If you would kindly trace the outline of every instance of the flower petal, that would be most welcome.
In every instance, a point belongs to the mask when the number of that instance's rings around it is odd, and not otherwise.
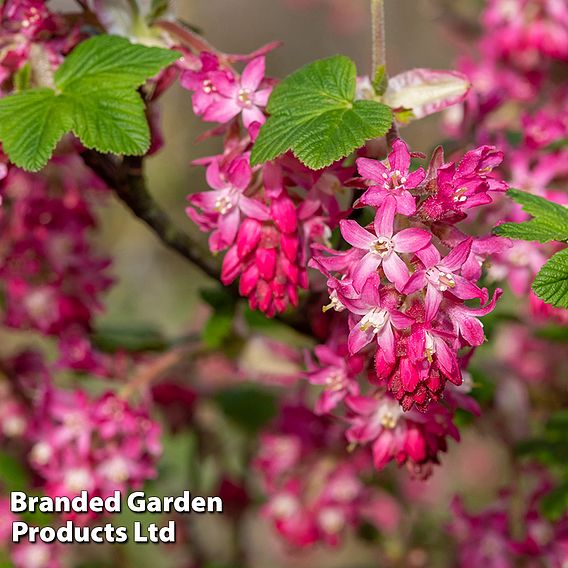
[[[383,202],[381,207],[377,212],[374,221],[374,225],[375,231],[378,237],[380,236],[384,237],[391,238],[393,234],[394,219],[396,211],[397,205],[396,199],[391,195],[387,195]]]
[[[430,243],[432,236],[428,231],[416,228],[408,228],[410,229],[405,229],[394,235],[393,240],[395,247],[396,252],[406,253],[415,252],[425,247]]]
[[[267,207],[256,200],[245,196],[240,196],[239,201],[239,206],[243,213],[249,217],[258,220],[268,220],[270,217],[269,211]]]
[[[425,287],[426,279],[426,270],[417,270],[412,274],[407,282],[404,287],[403,292],[404,294],[409,295]]]
[[[368,252],[355,266],[353,269],[353,286],[359,292],[363,290],[365,284],[372,274],[376,271],[382,260],[380,256]]]
[[[453,272],[461,268],[461,267],[466,261],[470,253],[473,240],[468,238],[457,245],[445,258],[440,261],[440,265],[448,271]]]
[[[425,299],[426,317],[426,321],[431,321],[435,317],[438,312],[443,296],[443,295],[435,286],[428,282]]]
[[[383,357],[387,363],[392,363],[396,360],[395,351],[395,337],[391,326],[389,322],[387,322],[377,337],[378,343],[383,352]]]
[[[357,248],[368,250],[372,244],[376,239],[376,237],[362,227],[356,222],[352,220],[342,220],[340,223],[340,228],[342,236],[348,243]]]
[[[395,252],[393,252],[383,259],[383,269],[387,278],[390,282],[394,283],[396,288],[399,292],[403,289],[409,278],[409,271],[407,266]]]
[[[366,158],[360,158],[356,160],[358,173],[366,180],[372,180],[382,184],[385,181],[383,175],[388,173],[388,170],[383,163],[377,160]]]
[[[403,215],[408,216],[413,215],[416,211],[416,199],[409,191],[405,190],[401,190],[397,195],[397,211]]]
[[[455,286],[449,290],[453,295],[461,299],[465,299],[482,298],[484,297],[483,291],[477,286],[471,282],[462,277],[458,275],[454,275]]]
[[[258,88],[264,77],[265,73],[265,56],[261,56],[254,59],[249,63],[247,65],[243,71],[241,78],[241,87],[251,92],[255,92]]]
[[[400,138],[394,141],[392,150],[388,157],[389,163],[391,167],[391,170],[397,170],[403,174],[407,173],[410,166],[410,155],[407,144]]]
[[[374,336],[373,332],[370,328],[366,331],[362,331],[360,325],[356,323],[351,330],[348,339],[348,348],[351,355],[353,355],[359,351],[367,345],[373,340]]]

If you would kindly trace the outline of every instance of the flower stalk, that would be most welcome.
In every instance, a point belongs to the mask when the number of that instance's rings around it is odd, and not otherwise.
[[[384,0],[370,0],[371,4],[372,45],[372,78],[376,75],[377,71],[382,65],[386,65],[385,24],[385,13]]]

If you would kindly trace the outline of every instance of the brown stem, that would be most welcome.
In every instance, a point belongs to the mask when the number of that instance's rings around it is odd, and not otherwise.
[[[181,348],[177,348],[167,352],[146,365],[142,364],[135,376],[121,389],[120,396],[127,399],[140,392],[149,388],[152,383],[167,371],[176,365],[180,362],[186,350]]]
[[[121,160],[89,150],[82,153],[82,157],[86,165],[94,171],[116,194],[135,216],[144,221],[166,246],[179,254],[191,262],[207,275],[215,279],[219,279],[220,273],[218,266],[188,235],[177,228],[168,215],[154,200],[148,191],[143,173],[143,157],[126,157]]]
[[[377,71],[381,66],[386,65],[385,24],[385,19],[384,0],[370,0],[371,4],[372,45],[372,78],[374,78]]]

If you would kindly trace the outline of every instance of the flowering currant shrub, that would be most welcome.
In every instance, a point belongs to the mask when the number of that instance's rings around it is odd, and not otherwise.
[[[563,0],[431,1],[456,52],[455,70],[413,68],[394,74],[386,66],[384,38],[390,51],[389,1],[286,0],[266,9],[329,13],[330,25],[344,37],[372,27],[372,67],[359,69],[347,56],[330,54],[278,79],[274,72],[288,48],[275,41],[246,54],[227,53],[165,0],[87,0],[69,4],[34,0],[6,0],[0,3],[0,326],[0,564],[20,568],[147,566],[219,568],[314,566],[562,568],[568,566],[568,412],[566,347],[568,318],[568,7]],[[84,490],[99,498],[142,489],[159,496],[189,490],[196,495],[219,495],[223,501],[223,516],[161,514],[158,523],[177,522],[176,544],[148,546],[141,558],[135,544],[86,547],[36,541],[12,542],[12,523],[21,520],[33,526],[64,526],[71,516],[11,512],[9,492],[74,497]],[[177,104],[194,116],[196,144],[177,150],[197,171],[189,195],[177,194],[170,215],[147,182],[146,163],[167,151],[171,131],[185,129],[176,109],[174,130],[161,117]],[[187,262],[190,272],[167,270],[145,244],[120,239],[128,213],[144,223],[157,240]],[[71,514],[80,526],[124,525],[123,515]],[[172,277],[184,287],[172,313],[165,281]],[[132,312],[161,315],[170,332],[141,322]],[[422,123],[430,132],[422,141],[410,124],[435,115]],[[166,179],[176,169],[168,165],[160,174]]]

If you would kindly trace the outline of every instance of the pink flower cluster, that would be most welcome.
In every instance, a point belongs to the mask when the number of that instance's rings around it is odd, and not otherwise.
[[[355,205],[373,207],[375,220],[366,228],[353,220],[340,221],[341,234],[350,247],[342,252],[319,247],[310,264],[325,274],[333,310],[347,311],[349,330],[346,347],[352,356],[364,350],[367,357],[375,357],[375,372],[372,382],[386,387],[406,411],[414,407],[426,411],[430,402],[441,399],[447,380],[458,386],[463,383],[457,353],[464,347],[475,348],[483,343],[485,336],[478,318],[492,311],[501,291],[497,290],[490,302],[487,290],[477,286],[486,245],[483,241],[469,238],[452,224],[464,218],[468,209],[491,201],[491,192],[504,190],[504,185],[491,175],[491,169],[500,163],[502,156],[492,148],[483,147],[467,153],[458,164],[445,163],[441,152],[436,153],[427,172],[420,168],[410,172],[411,156],[405,143],[399,139],[395,143],[386,163],[366,158],[357,159],[357,168],[366,189]],[[482,304],[475,309],[464,301],[478,299]],[[446,240],[450,233],[459,242],[452,246]]]
[[[189,55],[180,79],[182,86],[191,90],[194,112],[207,121],[219,122],[223,125],[208,134],[224,134],[224,152],[220,155],[198,160],[197,164],[207,166],[206,179],[211,190],[190,195],[187,213],[202,231],[210,233],[209,246],[213,254],[226,250],[222,270],[222,281],[226,286],[238,279],[241,296],[247,297],[252,309],[259,309],[270,317],[299,302],[299,289],[307,289],[308,283],[306,268],[310,245],[315,242],[324,243],[331,234],[332,223],[337,223],[340,207],[332,191],[350,176],[348,170],[337,167],[324,172],[311,172],[288,155],[262,167],[251,168],[249,160],[251,146],[265,118],[263,111],[274,81],[265,78],[265,59],[263,55],[256,56],[246,66],[239,77],[228,61],[228,57],[201,51],[200,57]]]
[[[468,514],[460,499],[455,499],[452,505],[453,520],[449,528],[458,545],[460,567],[466,568],[476,568],[480,566],[489,566],[497,568],[514,568],[518,566],[534,566],[545,565],[554,568],[562,568],[568,561],[568,517],[564,516],[554,523],[542,516],[538,508],[538,499],[544,491],[539,490],[530,498],[521,512],[522,519],[515,519],[517,513],[513,495],[506,493],[493,505],[476,514]],[[514,534],[514,521],[520,522],[522,530],[521,534]]]
[[[21,69],[31,57],[41,58],[42,70],[38,79],[48,85],[52,77],[49,76],[63,60],[63,54],[68,52],[77,42],[80,38],[79,29],[69,25],[68,21],[57,14],[49,10],[44,0],[6,0],[0,7],[0,35],[3,47],[0,57],[0,92],[4,92],[10,89],[14,73]],[[37,49],[32,55],[34,45]],[[38,71],[41,66],[37,65]]]
[[[303,406],[289,405],[282,408],[278,422],[271,431],[263,434],[254,464],[261,477],[268,500],[263,507],[263,514],[272,522],[279,533],[290,545],[302,548],[321,542],[334,546],[339,544],[346,530],[359,526],[365,521],[373,523],[385,531],[393,530],[400,516],[398,506],[388,494],[365,485],[361,479],[361,472],[369,469],[369,457],[364,451],[345,456],[341,440],[341,429],[333,426],[328,417],[318,417]]]
[[[45,393],[43,402],[38,407],[30,437],[33,445],[29,455],[30,464],[44,480],[46,493],[53,496],[58,495],[74,496],[82,490],[105,497],[117,490],[140,487],[145,481],[156,476],[155,462],[161,452],[160,429],[157,423],[151,420],[146,409],[133,407],[110,391],[94,400],[81,390],[65,391],[52,388]]]
[[[0,271],[6,304],[4,318],[5,326],[23,330],[32,330],[57,338],[61,352],[60,365],[68,368],[105,374],[104,364],[100,355],[93,351],[89,339],[93,316],[102,310],[101,297],[113,282],[107,274],[109,260],[96,255],[89,241],[90,235],[96,227],[92,201],[101,195],[103,186],[83,165],[79,157],[66,154],[49,166],[49,176],[26,173],[11,166],[1,184],[3,204],[0,214],[0,228],[3,238],[0,254]]]

